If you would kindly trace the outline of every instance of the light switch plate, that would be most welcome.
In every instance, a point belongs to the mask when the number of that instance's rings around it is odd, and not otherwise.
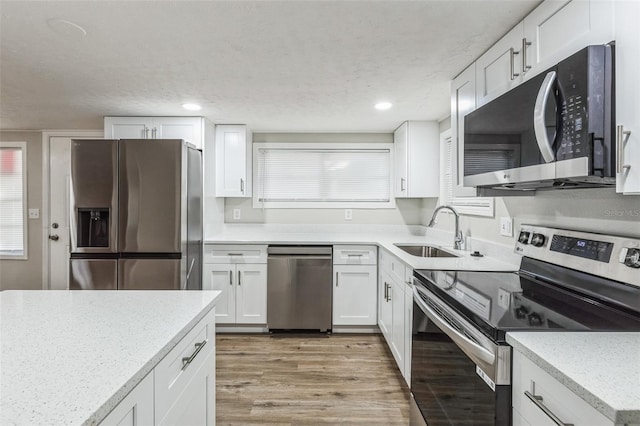
[[[241,218],[241,210],[237,208],[235,209],[233,209],[233,220],[240,220]]]
[[[345,220],[352,220],[352,210],[350,209],[345,209]]]
[[[513,231],[512,218],[508,217],[501,217],[500,222],[500,234],[503,236],[512,237],[513,235]]]
[[[30,219],[39,219],[40,217],[38,208],[32,208],[28,210],[29,218]]]

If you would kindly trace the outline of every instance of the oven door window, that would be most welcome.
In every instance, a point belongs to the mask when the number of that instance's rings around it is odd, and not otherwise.
[[[476,366],[452,340],[436,326],[429,319],[414,302],[414,308],[411,369],[411,390],[422,415],[429,426],[466,424],[471,425],[497,425],[496,416],[496,393],[476,374]]]

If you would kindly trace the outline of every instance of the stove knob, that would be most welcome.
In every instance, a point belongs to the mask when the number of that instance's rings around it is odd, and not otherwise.
[[[638,268],[640,268],[640,249],[634,248],[628,248],[627,251],[624,261],[624,264],[629,267]]]
[[[536,233],[534,233],[531,239],[531,244],[536,247],[540,247],[544,245],[546,241],[546,237],[542,234]]]
[[[530,233],[525,231],[521,231],[518,238],[518,242],[522,244],[528,244]]]
[[[542,325],[543,321],[541,316],[538,314],[534,312],[532,312],[532,313],[528,315],[528,319],[529,325],[534,326],[538,326]]]
[[[515,308],[515,310],[514,310],[516,318],[521,319],[525,318],[528,312],[528,309],[523,306],[522,306]]]

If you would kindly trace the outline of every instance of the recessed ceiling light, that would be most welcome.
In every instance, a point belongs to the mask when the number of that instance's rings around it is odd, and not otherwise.
[[[387,110],[391,108],[392,106],[393,105],[389,102],[378,102],[380,103],[376,103],[374,107],[378,110]]]
[[[181,106],[185,109],[191,111],[198,111],[202,109],[202,106],[198,104],[194,103],[185,103]]]

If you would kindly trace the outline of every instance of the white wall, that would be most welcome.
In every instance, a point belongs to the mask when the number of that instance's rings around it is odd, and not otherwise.
[[[349,222],[344,220],[344,209],[254,209],[250,198],[225,198],[224,217],[225,223],[263,223],[328,224],[407,224],[413,225],[421,223],[423,205],[421,199],[398,199],[396,208],[390,209],[352,209],[353,217]],[[310,143],[319,142],[342,143],[393,143],[393,133],[253,133],[253,143],[264,142],[291,142]],[[241,220],[233,220],[233,209],[241,209]]]

